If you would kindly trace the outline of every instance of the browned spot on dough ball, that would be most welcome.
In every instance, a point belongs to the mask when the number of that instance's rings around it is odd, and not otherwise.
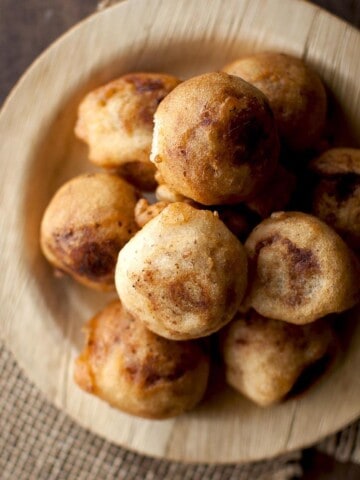
[[[156,78],[148,77],[142,74],[128,74],[123,77],[125,81],[133,84],[138,92],[142,93],[147,92],[152,92],[163,89],[165,88],[164,81],[160,78]]]
[[[191,311],[195,310],[200,311],[205,310],[208,308],[210,301],[209,294],[206,290],[206,288],[198,283],[192,278],[189,276],[185,276],[177,278],[177,279],[169,284],[168,289],[170,297],[176,306],[183,311]]]
[[[113,240],[107,240],[101,244],[94,242],[85,243],[71,251],[71,255],[73,260],[74,269],[81,274],[94,279],[114,272],[117,255],[120,249],[119,241]]]
[[[41,245],[44,255],[55,268],[67,273],[80,282],[93,288],[104,290],[112,289],[114,285],[114,272],[119,251],[138,229],[134,217],[134,210],[138,195],[132,186],[117,176],[105,173],[97,173],[90,175],[82,175],[74,178],[61,187],[52,199],[45,212],[41,226]]]
[[[338,235],[325,224],[313,216],[298,212],[277,212],[259,224],[250,235],[245,244],[250,258],[251,272],[251,286],[247,302],[261,315],[297,324],[309,323],[330,313],[346,310],[356,303],[360,293],[359,285],[356,279],[359,273],[359,265],[355,257]]]
[[[199,342],[174,342],[160,337],[149,331],[141,321],[133,318],[122,306],[120,302],[116,301],[110,304],[92,319],[86,325],[87,339],[86,345],[75,365],[75,380],[81,388],[100,397],[115,407],[135,415],[151,418],[164,418],[178,415],[194,407],[201,399],[206,388],[209,371],[209,358]]]

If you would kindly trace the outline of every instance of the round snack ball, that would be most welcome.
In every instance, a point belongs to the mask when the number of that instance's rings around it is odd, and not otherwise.
[[[114,289],[114,274],[118,253],[138,229],[134,217],[134,210],[138,197],[137,193],[133,187],[120,177],[106,173],[94,173],[81,175],[69,181],[58,190],[50,202],[44,214],[41,225],[41,248],[48,261],[57,269],[67,273],[84,285],[100,290],[107,290]]]
[[[360,249],[360,149],[342,148],[335,148],[327,151],[311,162],[310,167],[320,178],[315,189],[313,196],[312,209],[313,213],[332,227],[354,248]]]
[[[303,326],[294,325],[281,321],[263,317],[252,310],[247,316],[238,314],[234,321],[230,323],[222,334],[222,355],[224,360],[226,379],[231,386],[257,404],[264,407],[280,401],[289,393],[303,372],[322,359],[329,359],[334,342],[334,337],[332,329],[326,321],[322,320]]]
[[[305,324],[331,313],[344,311],[355,305],[360,298],[359,265],[355,256],[339,236],[327,225],[315,217],[299,212],[278,212],[262,222],[254,229],[246,241],[245,246],[249,257],[251,285],[249,290],[250,304],[257,312],[264,316],[296,324]]]
[[[116,269],[115,280],[118,293],[125,307],[136,318],[142,321],[152,331],[168,339],[182,340],[206,336],[218,330],[232,319],[241,303],[247,284],[247,262],[244,248],[238,240],[212,212],[196,209],[184,203],[172,203],[148,223],[143,228],[120,252]]]
[[[223,70],[232,75],[237,75],[258,88],[266,95],[269,101],[279,128],[280,137],[289,147],[295,150],[302,150],[314,147],[319,140],[324,128],[326,120],[327,103],[326,92],[323,84],[318,75],[313,71],[300,59],[287,55],[279,53],[264,52],[239,59],[227,65]]]
[[[86,326],[87,340],[84,350],[76,360],[75,369],[75,381],[84,390],[101,398],[114,407],[134,415],[155,419],[169,418],[180,414],[193,408],[203,397],[207,384],[209,372],[209,357],[197,341],[175,342],[160,337],[149,331],[141,322],[134,319],[122,306],[120,302],[116,301],[110,304],[90,321]]]
[[[273,115],[266,98],[261,92],[241,79],[219,72],[215,72],[194,77],[177,86],[164,100],[159,106],[154,117],[155,123],[151,159],[156,165],[165,184],[171,189],[202,204],[209,205],[229,203],[237,203],[252,196],[267,180],[276,168],[279,151],[278,135]]]
[[[89,145],[89,158],[92,162],[101,167],[117,169],[127,180],[143,190],[153,190],[156,185],[154,178],[155,170],[154,166],[149,160],[152,139],[153,125],[153,116],[160,102],[181,81],[172,76],[158,73],[129,73],[89,93],[80,104],[75,132],[77,136]]]

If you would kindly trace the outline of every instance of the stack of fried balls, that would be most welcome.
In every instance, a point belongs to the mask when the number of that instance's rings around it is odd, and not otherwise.
[[[176,416],[195,407],[202,400],[215,368],[232,388],[262,407],[288,399],[304,374],[326,359],[330,366],[337,350],[336,315],[353,307],[360,300],[359,263],[355,252],[360,246],[360,150],[345,147],[335,148],[329,139],[327,92],[319,76],[299,59],[281,53],[262,53],[238,59],[221,70],[181,81],[170,75],[155,73],[129,73],[89,93],[79,106],[75,135],[89,146],[89,160],[102,169],[73,178],[56,192],[44,214],[41,226],[41,249],[56,270],[67,274],[87,287],[103,291],[116,290],[118,297],[86,324],[87,342],[75,363],[75,382],[84,390],[130,414],[155,419]],[[150,201],[146,192],[155,192],[156,201]]]

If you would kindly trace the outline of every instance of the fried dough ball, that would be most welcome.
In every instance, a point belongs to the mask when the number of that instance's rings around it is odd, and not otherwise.
[[[303,326],[292,325],[282,321],[266,318],[252,311],[246,316],[238,314],[235,320],[225,329],[222,339],[222,351],[224,362],[227,382],[234,388],[260,406],[265,407],[280,401],[289,393],[304,370],[325,357],[330,357],[334,341],[334,336],[331,328],[327,322],[322,320]]]
[[[109,290],[114,289],[114,274],[118,253],[138,229],[134,217],[134,210],[138,196],[134,188],[118,176],[105,173],[81,175],[64,184],[56,193],[50,202],[44,214],[41,225],[41,248],[48,261],[57,269],[67,273],[75,279],[86,286],[100,290]]]
[[[237,75],[258,88],[267,96],[276,119],[279,129],[280,137],[289,147],[295,150],[304,150],[314,147],[319,140],[324,129],[326,121],[327,101],[325,88],[319,76],[299,59],[285,54],[265,52],[239,59],[227,65],[223,70],[232,75]]]
[[[259,194],[258,194],[252,199],[245,202],[249,209],[256,213],[262,218],[268,217],[272,212],[282,210],[289,203],[291,196],[295,189],[296,183],[296,177],[279,164],[275,173],[268,183],[264,187]]]
[[[170,189],[205,205],[213,205],[227,203],[237,203],[252,196],[266,181],[276,168],[279,151],[278,135],[273,115],[266,98],[261,92],[241,79],[219,72],[215,72],[194,77],[177,86],[164,100],[159,106],[154,117],[155,123],[151,159],[158,169],[165,183]]]
[[[76,360],[74,376],[77,384],[84,390],[101,398],[114,407],[137,416],[158,419],[176,416],[193,408],[203,397],[207,384],[209,372],[209,360],[200,343],[195,341],[175,342],[160,337],[149,331],[141,322],[134,319],[122,306],[120,302],[116,301],[110,304],[90,321],[86,326],[87,340],[84,350]]]
[[[247,283],[247,262],[244,248],[238,240],[212,212],[196,209],[184,203],[172,203],[146,225],[120,252],[115,276],[117,291],[125,307],[136,318],[144,322],[147,327],[159,335],[176,340],[182,340],[206,336],[218,330],[232,319],[243,298]]]
[[[341,312],[355,305],[359,299],[359,266],[354,255],[338,235],[322,221],[310,215],[298,212],[278,212],[262,222],[255,228],[246,241],[245,247],[249,256],[251,273],[250,304],[260,314],[270,318],[277,319],[296,324],[306,324],[330,313]]]
[[[320,178],[313,195],[312,209],[313,213],[332,227],[353,247],[357,249],[360,248],[360,149],[342,148],[335,148],[327,151],[311,162],[310,169],[316,173]]]
[[[160,102],[181,81],[172,76],[158,73],[129,73],[89,93],[80,104],[75,132],[78,137],[89,145],[89,159],[98,166],[115,169],[131,183],[143,190],[153,190],[157,184],[154,179],[155,167],[149,160],[152,139],[153,125],[153,115]]]
[[[151,204],[145,199],[141,198],[137,203],[135,207],[135,220],[138,226],[141,228],[153,218],[154,218],[164,210],[169,204],[169,202],[162,201]]]

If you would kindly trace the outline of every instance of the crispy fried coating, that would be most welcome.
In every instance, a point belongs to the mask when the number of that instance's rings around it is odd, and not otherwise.
[[[114,273],[118,254],[120,250],[134,234],[138,229],[134,217],[134,209],[138,198],[138,194],[133,187],[120,177],[106,173],[85,174],[72,179],[61,187],[56,193],[50,202],[44,214],[41,225],[41,248],[48,261],[57,269],[67,273],[84,285],[101,290],[109,290],[114,289]]]
[[[272,52],[264,52],[239,59],[225,66],[224,71],[232,75],[237,75],[256,87],[264,93],[269,101],[277,122],[281,140],[294,150],[302,150],[314,147],[320,139],[326,123],[327,100],[325,88],[319,76],[300,59],[284,54]]]
[[[135,220],[138,226],[141,228],[153,218],[154,218],[164,210],[168,206],[169,202],[161,201],[151,204],[145,199],[141,198],[137,203],[135,207]]]
[[[157,188],[157,183],[155,177],[155,170],[150,162],[138,161],[131,161],[133,162],[128,162],[121,165],[114,170],[126,180],[140,190],[147,192],[153,191]]]
[[[360,149],[342,148],[335,148],[326,151],[319,157],[314,159],[310,164],[310,169],[317,174],[319,178],[313,194],[312,209],[313,213],[332,227],[354,248],[360,249]]]
[[[262,222],[255,228],[244,244],[250,260],[250,305],[260,314],[270,318],[277,319],[296,324],[306,324],[331,313],[344,311],[355,305],[359,300],[359,265],[355,256],[339,236],[327,225],[312,215],[298,212],[278,212]]]
[[[244,248],[238,240],[211,211],[198,210],[184,203],[172,203],[146,225],[126,246],[120,253],[116,270],[116,287],[123,304],[134,317],[144,322],[149,329],[160,335],[170,339],[181,340],[206,336],[218,330],[233,318],[243,298],[247,283],[247,261]]]
[[[265,407],[280,401],[290,392],[303,371],[326,356],[330,357],[334,339],[333,332],[328,322],[321,320],[305,326],[294,325],[278,320],[266,318],[251,310],[247,315],[238,314],[234,321],[230,323],[222,334],[222,353],[225,365],[226,381],[234,388],[260,406]]]
[[[101,398],[114,407],[137,416],[158,419],[176,416],[193,408],[202,398],[206,388],[209,374],[209,358],[198,341],[174,342],[160,337],[149,331],[141,322],[134,319],[122,306],[120,302],[116,301],[110,304],[92,319],[88,323],[86,327],[87,338],[85,348],[76,361],[74,374],[76,383],[84,390]]]
[[[279,152],[279,142],[274,118],[266,97],[257,89],[240,79],[220,72],[215,72],[194,77],[177,86],[164,100],[159,106],[154,117],[155,123],[151,159],[156,165],[165,184],[171,189],[184,196],[206,205],[237,203],[252,196],[275,170]]]
[[[360,149],[350,148],[333,148],[324,152],[318,157],[311,161],[310,165],[310,169],[314,172],[325,177],[330,176],[352,173],[360,176]]]
[[[128,73],[89,93],[80,104],[78,114],[78,119],[75,129],[76,136],[89,145],[89,159],[98,166],[115,169],[131,183],[143,190],[153,190],[157,184],[154,179],[155,167],[149,160],[152,139],[153,125],[153,115],[162,99],[181,81],[172,76],[158,73]]]
[[[182,202],[188,203],[189,204],[193,206],[195,206],[199,205],[198,203],[180,194],[172,189],[167,185],[163,183],[162,183],[157,186],[157,187],[155,191],[155,195],[158,201],[165,201],[169,203]]]
[[[252,212],[243,204],[239,204],[235,205],[220,205],[212,206],[211,210],[217,213],[219,217],[231,232],[242,241],[246,239],[253,227],[252,223],[253,217]],[[155,192],[156,197],[160,204],[165,203],[183,202],[200,209],[208,208],[178,193],[171,189],[165,184],[159,184]]]

